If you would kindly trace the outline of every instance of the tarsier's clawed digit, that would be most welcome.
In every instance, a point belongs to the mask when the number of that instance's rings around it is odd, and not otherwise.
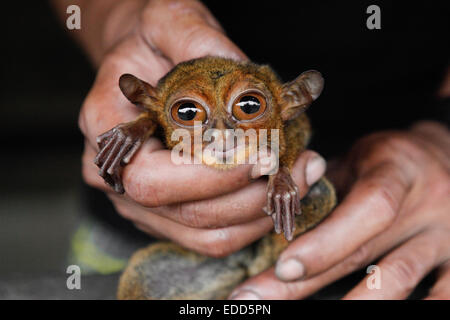
[[[279,234],[283,231],[286,239],[289,241],[293,239],[293,233],[295,229],[295,216],[300,215],[301,213],[299,189],[293,180],[287,168],[283,167],[274,175],[269,177],[269,180],[267,190],[267,205],[263,209],[266,213],[272,217],[274,224],[275,232]]]
[[[122,167],[120,162],[123,160],[118,156],[122,152],[127,152],[126,148],[124,148],[125,141],[124,136],[118,132],[118,128],[116,127],[96,138],[100,150],[94,161],[96,165],[100,168],[99,174],[105,181],[109,185],[118,193],[124,193],[124,191],[121,179],[121,171]]]
[[[163,139],[170,150],[180,142],[171,140],[173,132],[178,129],[187,130],[191,137],[191,141],[195,141],[194,132],[200,128],[204,133],[207,129],[226,130],[243,130],[254,129],[259,136],[261,128],[267,133],[274,129],[279,131],[279,159],[280,171],[269,178],[267,206],[264,210],[273,217],[276,233],[284,232],[286,239],[292,240],[295,224],[295,216],[300,214],[300,202],[298,188],[293,181],[289,172],[300,152],[304,150],[309,140],[310,130],[308,119],[303,113],[307,108],[321,93],[323,86],[323,79],[320,73],[316,71],[304,72],[293,81],[283,84],[269,66],[262,66],[249,62],[237,61],[216,57],[206,57],[181,63],[160,80],[155,87],[129,74],[122,75],[119,81],[120,88],[127,99],[143,110],[139,118],[132,122],[120,125],[98,137],[99,152],[95,161],[105,182],[113,187],[115,191],[121,193],[125,192],[122,182],[122,169],[130,160],[147,138],[154,133],[157,126],[163,128]],[[202,158],[204,164],[220,169],[230,169],[242,162],[236,153],[230,152],[237,146],[227,147],[219,147],[214,150],[218,151],[206,161]],[[256,149],[245,146],[245,152],[240,154],[249,159],[259,152],[260,145]],[[197,148],[189,149],[191,156],[198,157]],[[231,161],[223,162],[223,156],[231,153]],[[209,146],[202,143],[202,148]],[[260,147],[271,147],[271,144]]]
[[[128,164],[133,156],[141,146],[146,137],[150,127],[152,126],[152,122],[148,119],[144,118],[128,123],[119,125],[98,137],[97,142],[100,150],[95,159],[95,163],[100,169],[99,174],[105,181],[109,185],[118,193],[124,193],[124,189],[121,175],[123,167]]]

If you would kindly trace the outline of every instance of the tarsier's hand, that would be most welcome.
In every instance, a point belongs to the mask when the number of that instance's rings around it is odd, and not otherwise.
[[[172,163],[170,153],[157,138],[148,139],[121,173],[125,195],[117,195],[100,177],[94,159],[98,151],[96,137],[119,124],[134,120],[138,114],[137,108],[127,101],[119,89],[118,82],[120,76],[125,73],[131,73],[154,85],[163,76],[177,63],[206,55],[224,56],[236,59],[246,59],[245,55],[226,37],[214,17],[200,2],[192,0],[178,1],[152,0],[131,15],[128,7],[137,1],[124,1],[117,5],[111,14],[111,21],[104,24],[112,29],[105,30],[106,43],[115,43],[113,47],[101,61],[97,78],[82,108],[79,123],[86,140],[83,162],[83,177],[87,183],[106,192],[120,214],[134,222],[138,228],[157,237],[168,238],[184,246],[208,255],[223,256],[239,249],[259,238],[273,228],[271,218],[266,216],[262,210],[266,197],[266,181],[249,182],[259,176],[255,166],[243,165],[233,170],[219,171],[200,165],[176,165]],[[322,176],[325,170],[325,162],[314,152],[306,151],[299,158],[292,172],[295,183],[299,186],[301,198],[307,193],[309,187]],[[104,169],[104,175],[112,178],[110,182],[120,188],[113,164],[105,163],[106,159],[98,158],[98,162]],[[127,17],[121,17],[121,13],[127,13]],[[110,40],[119,34],[119,39]]]
[[[366,137],[356,144],[347,159],[330,171],[336,187],[345,197],[331,215],[315,229],[297,239],[281,255],[276,266],[241,285],[231,296],[237,299],[296,299],[305,297],[349,273],[369,265],[376,259],[381,258],[377,264],[381,273],[381,289],[369,290],[364,279],[346,295],[347,299],[405,299],[423,278],[433,269],[438,268],[437,281],[427,297],[450,299],[450,211],[450,134],[447,128],[435,123],[421,123],[404,132],[383,132]]]
[[[301,209],[299,193],[299,189],[292,179],[290,174],[286,168],[280,168],[277,174],[270,177],[268,182],[267,205],[263,208],[264,212],[272,217],[274,224],[274,228],[277,233],[284,231],[285,238],[289,241],[293,239],[293,235],[295,228],[295,216],[300,215],[301,213]]]
[[[122,179],[121,175],[123,166],[129,163],[131,159],[152,132],[155,130],[156,126],[150,119],[142,118],[129,123],[120,124],[97,137],[97,143],[100,151],[95,158],[94,162],[100,169],[99,174],[105,181],[109,185],[118,193],[121,194],[125,191],[122,183]]]

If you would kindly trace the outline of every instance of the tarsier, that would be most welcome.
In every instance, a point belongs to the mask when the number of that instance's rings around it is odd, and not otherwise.
[[[118,297],[122,299],[201,299],[224,298],[245,278],[256,274],[271,266],[290,240],[318,224],[332,209],[336,202],[335,192],[331,184],[324,177],[312,186],[308,194],[300,201],[298,188],[291,176],[290,171],[298,155],[305,149],[310,137],[311,128],[304,111],[322,92],[324,80],[318,71],[306,71],[293,81],[283,84],[271,68],[248,62],[242,62],[216,57],[206,57],[181,63],[160,80],[156,88],[130,74],[121,75],[119,82],[120,89],[128,100],[142,109],[142,113],[135,121],[121,124],[98,137],[99,152],[95,160],[100,169],[99,174],[119,193],[125,192],[121,179],[122,168],[129,162],[145,140],[157,132],[158,127],[163,129],[162,137],[170,150],[179,142],[171,139],[173,131],[180,128],[194,131],[194,126],[201,126],[203,130],[214,128],[220,130],[237,129],[248,130],[279,129],[279,170],[268,177],[266,206],[262,209],[273,219],[275,231],[249,246],[225,258],[219,259],[203,256],[185,249],[173,243],[159,242],[137,252],[131,259],[120,281]],[[234,165],[213,163],[217,169],[231,169]],[[248,148],[244,154],[249,157],[258,150]],[[197,153],[192,149],[192,157]]]

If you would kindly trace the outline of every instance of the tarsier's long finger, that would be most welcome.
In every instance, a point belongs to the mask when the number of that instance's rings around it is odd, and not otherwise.
[[[297,206],[295,214],[297,215],[301,215],[302,214],[301,201],[299,196],[296,202],[296,206]]]
[[[294,219],[296,210],[297,192],[296,194],[295,190],[291,190],[290,193],[291,198],[290,205],[290,213],[293,218],[291,219]]]
[[[272,191],[268,191],[267,194],[267,205],[264,209],[263,207],[263,211],[265,211],[268,216],[272,215],[274,210],[273,205],[273,193]]]
[[[97,144],[98,145],[100,149],[102,149],[108,141],[109,138],[115,133],[114,129],[112,129],[98,136],[96,140]]]
[[[114,145],[109,152],[107,157],[106,158],[99,171],[99,175],[104,178],[107,174],[106,172],[109,167],[116,157],[116,156],[120,149],[123,143],[123,141],[119,138],[114,139],[115,142]]]
[[[124,164],[128,164],[129,163],[131,159],[134,155],[139,149],[143,141],[139,140],[135,142],[134,142],[131,148],[124,156],[122,160],[123,165]]]
[[[275,198],[274,203],[275,201],[275,211],[274,216],[275,214],[274,223],[274,228],[276,233],[279,234],[280,234],[282,230],[281,213],[282,215],[281,201],[281,197],[280,195],[276,195]]]
[[[114,174],[111,174],[111,167],[115,166],[114,162],[116,161],[117,157],[115,159],[114,155],[119,147],[120,149],[121,141],[122,139],[116,134],[111,137],[113,130],[111,130],[106,133],[98,137],[99,144],[101,148],[94,161],[96,165],[100,168],[99,174],[104,180],[106,184],[110,186],[118,192],[124,189],[121,185],[121,179],[119,169],[114,170]],[[105,145],[101,146],[103,141],[108,141]]]
[[[293,212],[297,215],[300,215],[302,213],[301,208],[301,201],[300,194],[299,190],[297,186],[294,186],[294,187],[296,194],[296,198],[294,202],[295,206],[295,211]]]
[[[118,152],[113,161],[107,170],[108,175],[112,175],[116,172],[120,165],[121,161],[123,158],[125,156],[132,146],[132,143],[128,142],[125,142],[120,148],[119,152]]]
[[[283,220],[283,228],[285,237],[288,241],[292,240],[292,236],[293,232],[292,228],[293,224],[291,212],[291,200],[292,202],[291,196],[287,197],[283,197],[283,205],[284,209]]]
[[[296,225],[295,223],[296,211],[297,208],[296,203],[298,199],[298,198],[297,194],[295,190],[292,190],[290,194],[291,194],[291,200],[290,204],[291,206],[290,215],[292,223],[292,233],[294,232]]]
[[[113,146],[115,142],[114,139],[110,139],[104,146],[100,148],[100,152],[99,152],[94,160],[94,162],[97,166],[101,167],[105,159],[108,155],[110,150]]]
[[[121,173],[122,173],[121,161],[123,157],[129,150],[132,146],[132,142],[125,142],[121,147],[117,155],[109,167],[107,171],[107,174],[111,177],[114,182],[114,185],[112,186],[117,193],[122,194],[125,192],[122,181],[122,177]]]
[[[123,194],[125,191],[122,181],[121,174],[120,172],[122,168],[119,168],[117,173],[113,176],[114,183],[113,188],[116,193]]]

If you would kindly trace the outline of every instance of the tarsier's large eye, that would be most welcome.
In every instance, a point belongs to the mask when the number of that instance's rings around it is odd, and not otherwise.
[[[251,120],[256,118],[263,113],[266,109],[266,102],[264,98],[260,93],[245,93],[236,99],[232,107],[232,113],[234,117],[238,120]]]
[[[176,103],[171,110],[171,114],[173,119],[178,123],[187,126],[194,126],[194,121],[199,121],[203,123],[207,120],[207,113],[203,106],[198,103],[194,101],[181,101]]]

